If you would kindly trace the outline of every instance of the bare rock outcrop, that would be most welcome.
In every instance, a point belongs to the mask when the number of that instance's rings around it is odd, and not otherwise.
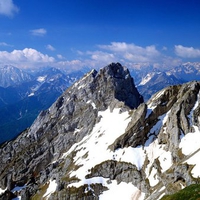
[[[72,145],[82,140],[84,136],[91,132],[94,126],[100,119],[97,112],[105,110],[109,107],[112,111],[116,106],[125,110],[138,107],[143,101],[142,97],[138,92],[134,85],[134,82],[128,70],[118,63],[113,63],[98,71],[93,70],[87,74],[67,90],[48,110],[41,112],[31,127],[24,132],[14,140],[3,144],[0,149],[0,188],[6,188],[10,192],[15,186],[31,184],[31,187],[27,186],[25,196],[29,195],[30,197],[35,191],[28,188],[38,188],[41,185],[54,173],[60,173],[59,162],[52,164],[51,163],[61,157],[63,153],[68,151]]]

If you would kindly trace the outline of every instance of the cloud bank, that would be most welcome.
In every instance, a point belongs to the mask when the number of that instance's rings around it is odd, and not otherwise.
[[[190,61],[193,57],[194,58],[200,57],[200,50],[192,47],[185,47],[181,45],[176,45],[174,51],[175,54],[171,56],[166,56],[167,49],[166,47],[163,53],[163,47],[158,50],[155,45],[146,46],[144,47],[136,45],[132,43],[118,42],[113,42],[109,44],[97,45],[95,50],[92,51],[88,50],[83,51],[79,50],[75,51],[71,51],[76,54],[72,60],[67,59],[66,57],[60,54],[55,53],[55,58],[46,54],[41,53],[35,49],[30,48],[26,48],[22,50],[13,50],[12,52],[4,51],[0,51],[0,65],[11,64],[17,67],[26,68],[31,68],[50,65],[49,66],[61,68],[66,68],[67,71],[79,70],[86,67],[98,69],[102,67],[107,65],[112,62],[119,62],[131,69],[144,67],[148,66],[152,66],[162,68],[168,68],[180,65],[183,61],[182,62],[182,58],[189,58],[186,60]],[[53,51],[56,49],[50,44],[46,46],[47,50]],[[3,46],[8,44],[6,43],[0,43]]]
[[[15,5],[14,4],[12,0],[0,0],[0,14],[3,15],[10,17],[14,16],[14,14],[16,14],[19,10],[19,8]]]
[[[11,52],[4,51],[0,51],[0,64],[2,65],[9,64],[14,65],[21,68],[36,67],[43,65],[42,66],[54,63],[55,61],[55,59],[36,50],[31,48],[26,48],[22,50],[14,50]]]
[[[175,52],[177,56],[184,58],[196,58],[200,57],[200,49],[196,49],[192,47],[185,47],[181,45],[175,45]]]
[[[97,45],[98,50],[94,51],[88,51],[85,53],[81,51],[78,51],[78,54],[81,56],[85,54],[89,56],[90,56],[90,60],[87,60],[88,64],[90,61],[90,66],[101,66],[106,65],[111,62],[120,62],[127,66],[128,67],[139,67],[153,65],[158,65],[158,63],[162,63],[165,60],[167,60],[165,56],[158,50],[157,50],[155,45],[152,45],[144,47],[139,46],[132,43],[118,42],[112,42],[112,43],[105,45]]]
[[[154,45],[144,47],[138,46],[134,44],[128,44],[124,42],[113,42],[109,45],[99,45],[99,48],[106,50],[111,52],[118,57],[119,56],[123,59],[134,62],[142,62],[140,63],[149,62],[155,62],[155,58],[156,59],[160,56],[160,52],[158,51]]]

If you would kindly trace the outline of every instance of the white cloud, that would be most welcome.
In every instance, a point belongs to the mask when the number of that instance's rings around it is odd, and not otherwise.
[[[42,28],[38,29],[30,30],[30,33],[35,36],[43,36],[47,33],[46,29]]]
[[[200,49],[196,49],[192,47],[185,47],[181,45],[175,45],[175,52],[177,56],[184,58],[195,58],[200,57]]]
[[[57,54],[57,58],[61,60],[65,58],[60,54]]]
[[[46,49],[51,51],[55,51],[55,49],[52,45],[48,44],[46,47]]]
[[[165,51],[169,50],[166,48],[168,47],[163,46],[162,50]]]
[[[105,50],[112,52],[115,56],[116,57],[120,57],[121,59],[125,59],[125,60],[137,63],[140,62],[144,63],[145,62],[152,62],[160,56],[160,52],[158,51],[154,45],[144,47],[138,46],[134,44],[130,44],[123,42],[113,42],[109,45],[99,45],[98,47]]]
[[[15,6],[12,0],[0,0],[0,14],[3,15],[11,17],[20,10],[19,9],[16,5]]]
[[[0,46],[2,46],[7,47],[5,46],[9,47],[13,46],[4,42],[0,42]]]
[[[82,68],[86,67],[86,63],[88,62],[84,61],[84,62],[80,60],[68,60],[64,61],[61,61],[57,62],[55,66],[59,68],[65,68],[65,70],[69,72],[81,70]]]
[[[43,54],[40,52],[34,49],[30,48],[26,48],[22,50],[14,50],[11,52],[4,51],[0,51],[0,64],[10,64],[15,65],[18,67],[34,67],[42,65],[48,65],[46,64],[54,63],[55,59],[53,57],[49,57],[48,55]]]
[[[44,54],[34,49],[28,48],[21,50],[15,50],[11,52],[4,51],[0,51],[0,64],[10,64],[14,65],[18,67],[32,67],[45,66],[49,65],[55,67],[62,68],[66,68],[67,71],[79,70],[85,67],[89,68],[93,68],[97,69],[107,65],[112,62],[119,62],[123,65],[129,68],[139,68],[151,65],[157,67],[167,67],[167,68],[179,65],[182,62],[180,58],[167,56],[158,51],[154,45],[144,47],[122,42],[114,42],[107,45],[98,45],[96,50],[92,51],[75,51],[78,56],[76,60],[68,60],[60,54],[56,55],[57,60],[53,57]],[[45,47],[51,50],[54,50],[54,47],[49,44]],[[8,45],[2,42],[0,45]],[[163,51],[166,52],[167,50]]]
[[[181,61],[181,59],[168,56],[163,54],[163,50],[166,54],[167,48],[162,49],[159,51],[156,47],[155,45],[146,46],[144,47],[136,45],[132,43],[118,42],[112,42],[112,43],[104,45],[97,45],[98,49],[99,50],[91,51],[85,51],[87,52],[80,51],[76,51],[81,61],[82,65],[97,68],[99,68],[108,64],[112,62],[119,62],[126,66],[130,68],[139,68],[148,66],[163,67],[167,68],[172,67],[179,65],[180,65]]]
[[[115,58],[114,54],[106,52],[101,51],[97,51],[91,52],[93,51],[88,51],[87,54],[90,55],[91,55],[91,59],[94,60],[104,62],[110,63],[108,62],[114,62],[116,58]]]

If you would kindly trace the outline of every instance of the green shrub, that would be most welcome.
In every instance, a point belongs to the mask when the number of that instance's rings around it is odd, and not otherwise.
[[[172,195],[166,195],[160,199],[163,200],[200,200],[200,185],[198,184],[194,184],[192,185],[191,185],[187,187]]]

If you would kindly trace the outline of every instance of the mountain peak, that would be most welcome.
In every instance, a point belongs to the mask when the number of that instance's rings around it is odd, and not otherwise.
[[[100,70],[96,77],[96,80],[102,80],[100,81],[103,86],[106,82],[106,87],[110,87],[109,91],[109,95],[113,94],[113,97],[122,102],[127,106],[131,108],[135,108],[139,106],[143,101],[143,97],[140,95],[135,86],[134,81],[130,74],[129,70],[125,67],[124,67],[119,63],[111,63],[111,64],[105,67]]]
[[[107,75],[112,76],[116,78],[124,78],[128,75],[130,75],[127,68],[123,67],[120,63],[112,63],[108,65],[100,70],[100,73],[109,74]]]
[[[99,70],[99,72],[93,70],[87,74],[81,79],[72,86],[73,90],[73,93],[77,93],[78,98],[81,99],[89,98],[88,100],[94,102],[97,107],[101,110],[105,110],[108,106],[112,107],[116,106],[117,101],[121,103],[130,108],[137,108],[143,101],[142,97],[137,90],[134,84],[133,78],[131,76],[128,69],[124,67],[119,63],[112,63]],[[84,90],[84,94],[79,91]],[[67,95],[68,91],[67,89],[66,93]]]

